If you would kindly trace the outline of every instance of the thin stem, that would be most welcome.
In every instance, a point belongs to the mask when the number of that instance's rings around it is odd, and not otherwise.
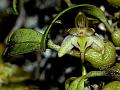
[[[84,52],[81,52],[81,60],[83,64],[84,62],[84,54],[85,56]]]
[[[17,5],[17,0],[13,0],[13,9],[15,14],[18,15],[17,7],[16,3]]]

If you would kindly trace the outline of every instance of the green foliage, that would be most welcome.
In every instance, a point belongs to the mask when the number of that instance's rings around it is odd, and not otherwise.
[[[102,76],[111,77],[116,80],[120,80],[120,64],[116,64],[117,65],[113,66],[114,65],[116,61],[116,49],[114,45],[115,44],[116,46],[120,46],[120,32],[119,28],[115,28],[111,25],[109,24],[107,19],[104,14],[102,10],[97,7],[93,5],[88,4],[84,4],[76,5],[71,3],[70,0],[64,0],[70,4],[67,5],[71,7],[67,8],[58,14],[56,16],[46,30],[44,34],[41,34],[41,33],[31,29],[19,29],[12,33],[8,40],[9,46],[6,51],[7,51],[8,55],[12,56],[20,54],[22,54],[35,51],[45,51],[46,47],[52,49],[56,50],[58,53],[58,57],[62,57],[63,55],[68,54],[80,58],[82,63],[81,65],[83,66],[87,62],[83,62],[85,61],[89,62],[92,66],[94,68],[99,70],[101,71],[91,71],[87,73],[86,68],[82,67],[82,76],[78,77],[68,78],[70,79],[66,80],[65,87],[66,90],[83,90],[86,88],[85,87],[89,86],[89,78],[94,77]],[[75,9],[73,10],[79,9],[77,16],[75,18],[75,27],[73,28],[68,29],[68,34],[64,39],[61,45],[60,46],[53,43],[50,39],[51,38],[47,38],[53,24],[63,15],[73,9]],[[26,80],[30,78],[30,74],[24,71],[18,67],[17,66],[6,63],[1,63],[0,66],[0,78],[4,84],[8,84],[10,82],[20,82]],[[110,32],[113,43],[112,42],[108,40],[102,39],[100,37],[97,33],[93,28],[89,27],[90,19],[90,18],[85,16],[85,14],[92,16],[93,20],[96,19],[103,23],[106,27],[109,33]],[[119,81],[114,81],[104,87],[103,90],[107,90],[110,86],[111,90],[117,90],[120,86],[119,86]],[[13,8],[16,14],[18,14],[18,12],[16,6],[17,1],[13,0]],[[20,90],[24,88],[23,86],[19,86]],[[118,84],[115,88],[113,88],[114,84],[116,85]],[[7,90],[7,87],[3,87],[3,89]],[[12,90],[16,90],[16,87],[11,87],[14,89]]]
[[[15,30],[17,31],[13,33],[8,41],[10,43],[10,47],[8,48],[9,50],[8,55],[13,56],[14,55],[27,53],[33,51],[40,51],[40,44],[42,36],[42,34],[34,30],[30,29],[18,29],[20,30]]]

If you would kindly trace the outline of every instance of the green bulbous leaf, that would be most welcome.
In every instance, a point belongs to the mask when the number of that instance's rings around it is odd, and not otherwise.
[[[34,30],[30,29],[19,29],[15,31],[11,36],[8,41],[9,42],[9,46],[11,46],[7,48],[7,51],[8,55],[12,56],[15,55],[22,54],[34,51],[40,51],[40,44],[42,36],[42,34]]]
[[[105,69],[111,66],[115,63],[116,57],[116,50],[114,45],[109,41],[105,41],[104,48],[104,50],[98,51],[93,48],[90,47],[90,49],[89,47],[85,54],[85,60],[91,63],[93,67],[101,70]]]
[[[102,90],[120,90],[120,81],[113,81],[104,86]]]
[[[111,37],[113,42],[116,46],[120,47],[120,29],[119,29],[115,30],[115,31],[111,33]]]

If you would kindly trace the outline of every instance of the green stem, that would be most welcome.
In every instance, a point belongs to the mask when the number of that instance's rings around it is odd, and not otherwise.
[[[84,76],[85,79],[93,77],[102,76],[106,76],[106,71],[92,71],[90,72]]]
[[[16,3],[17,5],[17,0],[13,0],[13,9],[15,14],[18,15],[17,7]]]
[[[82,64],[82,76],[86,75],[87,73],[85,66]]]
[[[106,72],[104,71],[92,71],[87,74],[80,77],[78,78],[80,79],[77,86],[77,90],[84,90],[84,84],[85,80],[92,77],[101,76],[105,76],[106,74]]]
[[[81,60],[83,64],[84,62],[84,54],[85,56],[84,52],[81,52]]]

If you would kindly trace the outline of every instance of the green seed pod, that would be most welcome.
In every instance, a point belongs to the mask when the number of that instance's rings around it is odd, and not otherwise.
[[[114,7],[118,8],[119,6],[120,8],[120,0],[107,0],[108,3]]]
[[[94,68],[98,69],[103,70],[111,66],[115,63],[116,57],[116,50],[113,44],[109,41],[105,41],[104,48],[104,50],[98,51],[96,50],[92,47],[88,48],[85,54],[85,60],[91,63]]]
[[[120,30],[115,30],[117,31],[112,32],[111,37],[113,42],[116,46],[120,46]]]
[[[102,90],[120,90],[120,81],[115,81],[111,82],[104,86]]]

